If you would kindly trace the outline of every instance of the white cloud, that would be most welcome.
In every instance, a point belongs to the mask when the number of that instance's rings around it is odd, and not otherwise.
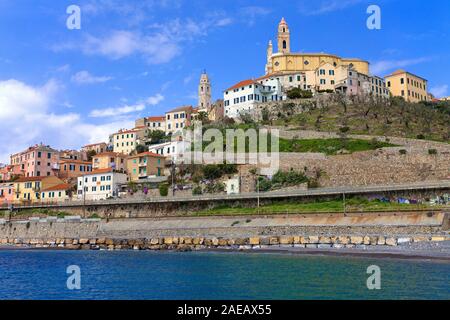
[[[436,98],[442,98],[447,96],[448,94],[448,90],[449,86],[445,84],[445,85],[436,86],[431,88],[430,91]]]
[[[0,137],[0,162],[8,163],[10,154],[21,151],[34,144],[42,142],[56,148],[78,148],[84,144],[107,140],[109,134],[121,128],[134,126],[134,121],[116,121],[103,124],[94,124],[84,122],[79,114],[73,113],[56,114],[51,108],[62,104],[56,99],[62,87],[52,79],[42,86],[32,86],[12,78],[11,80],[0,81],[0,121],[3,133]]]
[[[239,11],[245,23],[251,26],[253,26],[256,22],[256,20],[260,17],[269,15],[272,11],[271,9],[259,6],[248,6],[240,9]]]
[[[163,101],[165,98],[164,96],[160,94],[156,94],[156,95],[150,97],[146,99],[147,104],[152,105],[150,106],[156,105]]]
[[[370,68],[372,73],[375,74],[379,75],[388,71],[399,68],[404,68],[412,65],[416,65],[425,62],[429,61],[432,59],[429,57],[422,57],[414,59],[392,60],[384,60],[373,63]]]
[[[79,84],[88,84],[103,83],[108,81],[112,79],[112,77],[104,76],[95,76],[91,74],[87,71],[80,71],[78,72],[72,76],[71,81],[76,83]]]
[[[143,104],[138,104],[134,105],[127,105],[119,107],[113,108],[99,109],[95,109],[90,112],[89,116],[92,117],[96,118],[103,117],[110,117],[123,115],[127,114],[141,111],[145,109],[145,105]]]
[[[181,54],[184,43],[196,41],[207,35],[207,33],[215,27],[221,27],[229,24],[232,20],[222,17],[220,18],[210,18],[197,22],[191,19],[176,19],[163,23],[154,23],[149,25],[146,33],[136,30],[109,30],[107,34],[95,36],[91,34],[87,35],[78,42],[68,42],[56,44],[50,47],[53,51],[58,52],[69,50],[79,50],[86,55],[92,55],[103,56],[113,60],[117,60],[135,55],[141,56],[148,64],[164,64]]]
[[[321,15],[326,14],[331,12],[340,11],[353,6],[361,3],[368,2],[368,0],[328,0],[324,1],[319,1],[309,2],[307,3],[313,5],[308,5],[304,2],[302,2],[300,8],[300,12],[305,15]]]

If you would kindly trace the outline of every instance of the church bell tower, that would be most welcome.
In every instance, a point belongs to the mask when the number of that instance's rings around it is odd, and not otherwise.
[[[290,33],[289,28],[284,18],[284,16],[278,26],[278,52],[283,54],[290,53]]]
[[[209,110],[211,106],[211,84],[207,75],[206,71],[204,71],[201,76],[198,91],[198,98],[199,96],[198,106],[200,111],[205,111],[205,112],[209,111]]]

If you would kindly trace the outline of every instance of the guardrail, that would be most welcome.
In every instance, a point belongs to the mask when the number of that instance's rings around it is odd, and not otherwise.
[[[281,191],[243,193],[230,195],[209,195],[165,197],[152,197],[137,199],[122,198],[92,201],[74,200],[63,202],[53,202],[13,204],[14,209],[50,208],[67,207],[92,206],[123,205],[154,203],[186,202],[236,200],[262,199],[317,196],[338,195],[348,195],[402,191],[436,190],[437,189],[450,189],[450,180],[440,182],[428,183],[384,185],[369,186],[351,187],[317,188],[318,189]],[[2,205],[0,209],[8,209],[8,205]]]

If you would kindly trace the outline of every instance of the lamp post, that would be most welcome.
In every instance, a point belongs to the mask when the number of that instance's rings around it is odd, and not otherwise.
[[[175,194],[175,184],[174,186],[175,180],[175,169],[176,167],[175,162],[176,161],[172,160],[172,195],[174,198]]]
[[[343,211],[345,217],[346,214],[346,200],[345,191],[343,194]]]

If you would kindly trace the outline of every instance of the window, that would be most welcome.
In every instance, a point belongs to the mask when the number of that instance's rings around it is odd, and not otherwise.
[[[333,75],[334,77],[335,73],[334,70],[329,70],[329,75]]]
[[[283,40],[283,49],[286,49],[287,47],[287,45],[286,40]]]
[[[326,80],[324,79],[320,79],[320,83],[321,85],[325,85],[326,84]]]
[[[404,78],[401,78],[400,81],[401,84],[404,84]]]
[[[391,87],[391,82],[389,80],[387,83],[388,88],[389,87]]]

